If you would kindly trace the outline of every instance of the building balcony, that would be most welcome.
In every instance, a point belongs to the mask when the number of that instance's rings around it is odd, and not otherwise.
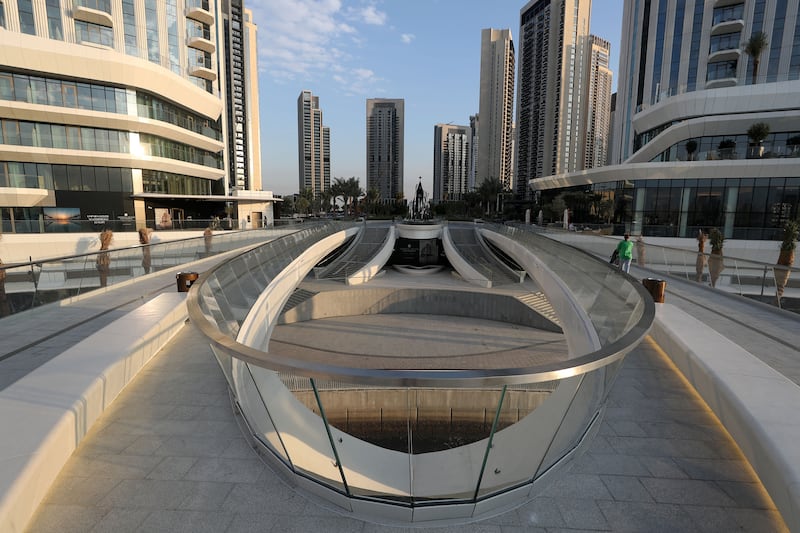
[[[740,58],[742,51],[738,48],[732,48],[730,49],[721,49],[709,54],[708,59],[708,63],[712,63],[724,61],[736,61]]]
[[[736,18],[738,19],[723,20],[711,27],[711,36],[720,34],[731,33],[735,32],[740,31],[744,28],[744,20],[740,18]]]
[[[214,16],[209,10],[204,8],[200,6],[187,6],[185,13],[185,16],[192,19],[211,26],[214,22]]]
[[[113,20],[111,14],[103,11],[84,6],[76,5],[73,10],[72,14],[74,19],[90,23],[108,27],[113,27]]]
[[[194,65],[189,67],[189,75],[205,79],[211,81],[216,81],[217,75],[215,71],[203,65]]]
[[[709,80],[706,82],[705,89],[713,89],[736,86],[738,83],[738,79],[735,75],[730,77],[727,77]]]
[[[203,37],[191,36],[187,38],[187,46],[197,49],[202,50],[209,53],[216,53],[216,47],[215,43],[210,40]]]

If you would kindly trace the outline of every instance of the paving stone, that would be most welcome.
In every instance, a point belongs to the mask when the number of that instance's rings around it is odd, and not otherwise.
[[[606,485],[614,500],[625,501],[653,502],[653,499],[644,486],[637,477],[629,476],[606,476],[601,476],[602,481]]]
[[[66,533],[84,533],[91,530],[103,517],[107,513],[106,509],[95,507],[87,507],[79,505],[42,505],[33,517],[26,531],[30,533],[49,533],[53,532]]]
[[[217,533],[225,531],[233,519],[232,515],[215,511],[206,511],[157,510],[150,513],[143,523],[139,526],[138,531],[145,533],[161,533],[165,532],[176,533]]]
[[[731,507],[735,505],[734,500],[730,497],[714,483],[702,480],[666,479],[644,478],[641,481],[655,501],[664,503],[687,504],[701,504]]]

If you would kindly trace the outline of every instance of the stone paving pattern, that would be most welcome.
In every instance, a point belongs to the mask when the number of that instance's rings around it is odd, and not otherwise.
[[[32,520],[28,532],[286,532],[310,531],[384,533],[418,530],[374,524],[341,515],[290,489],[258,456],[239,429],[228,396],[225,380],[206,342],[190,323],[163,349],[102,416],[73,455]],[[426,528],[430,533],[490,533],[582,531],[749,531],[756,532],[787,531],[780,516],[735,444],[658,348],[647,340],[627,357],[609,399],[609,406],[600,430],[586,454],[576,462],[570,472],[547,488],[535,501],[496,517],[467,525]]]
[[[143,371],[108,410],[77,449],[31,523],[29,531],[49,532],[90,531],[333,531],[390,532],[404,529],[364,523],[338,514],[307,500],[285,485],[261,461],[238,428],[220,369],[196,330],[189,324]],[[627,357],[609,399],[609,406],[599,435],[568,475],[549,487],[539,498],[517,510],[471,525],[427,529],[432,532],[609,531],[786,531],[786,527],[746,461],[713,416],[650,340]],[[68,305],[52,305],[0,320],[0,389],[160,291],[175,291],[175,273],[169,272],[123,287],[114,287]],[[800,318],[693,283],[670,279],[666,299],[733,340],[800,385]],[[634,267],[631,272],[640,279],[654,274]]]

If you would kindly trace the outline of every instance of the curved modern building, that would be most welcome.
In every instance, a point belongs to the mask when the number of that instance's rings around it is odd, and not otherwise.
[[[260,176],[256,183],[253,168],[260,172],[256,149],[246,135],[252,125],[247,122],[257,115],[257,102],[247,97],[247,42],[255,40],[252,32],[245,31],[241,2],[206,0],[78,0],[71,2],[36,0],[6,0],[0,4],[0,173],[0,206],[4,232],[42,232],[51,220],[120,221],[139,228],[149,221],[211,218],[235,200],[230,193],[260,189]],[[267,196],[256,194],[262,204]]]
[[[722,229],[727,239],[779,239],[784,222],[798,216],[800,200],[800,81],[800,8],[797,2],[777,0],[625,0],[619,78],[616,103],[613,166],[531,180],[529,185],[546,199],[566,190],[589,190],[600,194],[610,207],[601,217],[632,233],[671,237],[690,237],[714,227]],[[762,32],[768,43],[757,58],[760,66],[754,68],[755,58],[744,52],[748,39]],[[768,126],[769,134],[758,143],[748,136],[748,129],[761,122]]]
[[[655,304],[636,280],[578,250],[525,230],[486,224],[401,224],[379,223],[313,225],[248,251],[208,272],[188,295],[190,319],[208,338],[226,378],[244,431],[277,471],[297,487],[328,502],[342,513],[381,523],[445,524],[477,520],[525,503],[580,455],[599,427],[607,397],[624,357],[646,335],[655,316]],[[330,328],[347,334],[331,346]]]

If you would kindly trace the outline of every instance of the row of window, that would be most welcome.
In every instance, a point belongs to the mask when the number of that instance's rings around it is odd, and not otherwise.
[[[57,165],[41,163],[0,162],[0,187],[35,188],[62,191],[133,192],[132,170],[128,168],[84,166],[70,165]],[[172,173],[142,169],[143,192],[177,195],[212,195],[212,182],[205,179]]]
[[[131,153],[130,133],[122,131],[78,126],[66,126],[59,124],[38,123],[8,119],[1,119],[0,124],[0,144],[49,148],[54,148],[122,153]],[[139,144],[143,155],[163,157],[215,168],[222,168],[222,159],[221,155],[171,140],[147,134],[140,134]]]
[[[800,178],[763,178],[723,179],[687,179],[637,180],[633,182],[619,182],[595,186],[595,190],[608,200],[611,212],[603,214],[616,223],[635,227],[645,235],[693,238],[699,229],[708,232],[710,228],[720,228],[727,238],[744,239],[781,239],[785,222],[797,218],[800,201]]]
[[[81,166],[73,165],[60,165],[41,163],[0,162],[0,187],[37,188],[60,191],[93,191],[116,192],[133,192],[132,172],[129,168]]]
[[[143,191],[147,193],[158,193],[176,195],[210,195],[212,192],[212,184],[210,180],[172,173],[142,169]]]
[[[800,131],[792,132],[778,132],[769,134],[756,153],[751,146],[747,134],[718,136],[704,136],[683,140],[670,146],[651,160],[653,162],[682,161],[701,161],[721,159],[744,159],[750,157],[766,158],[781,157],[800,157]]]
[[[127,114],[127,93],[125,89],[90,83],[77,82],[9,72],[0,70],[0,100],[5,100],[123,114]],[[140,91],[136,93],[137,103],[137,116],[149,118],[172,124],[217,140],[221,140],[221,126],[219,120],[214,121],[181,108],[155,96]]]
[[[168,68],[181,76],[179,42],[177,32],[177,6],[174,0],[169,0],[167,4],[168,56],[163,56],[160,49],[159,38],[157,4],[157,0],[145,0],[145,19],[147,34],[146,53],[148,60]],[[110,48],[114,48],[114,31],[112,27],[82,20],[74,20],[75,28],[76,42],[95,44]],[[126,54],[140,57],[140,50],[137,44],[136,25],[136,15],[133,1],[123,0],[123,35]],[[64,40],[61,11],[59,0],[45,0],[48,36],[55,40]],[[25,34],[37,35],[35,19],[32,0],[18,0],[18,8],[20,31]],[[188,19],[186,34],[187,38],[200,37],[210,39],[211,33],[209,26]],[[111,0],[75,0],[77,5],[111,14]],[[190,72],[186,72],[186,78],[209,93],[213,92],[213,82],[192,76]],[[190,65],[210,64],[210,56],[200,55],[200,59],[192,55],[190,48]],[[199,7],[208,11],[209,5],[208,1],[190,0],[186,8]],[[4,4],[0,1],[0,27],[6,28]]]

